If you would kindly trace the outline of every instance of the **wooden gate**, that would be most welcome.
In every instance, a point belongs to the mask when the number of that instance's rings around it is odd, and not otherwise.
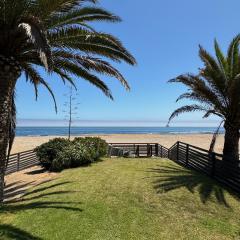
[[[116,156],[135,157],[141,157],[145,158],[150,157],[168,157],[168,149],[162,146],[157,143],[110,143],[109,146],[109,156]]]

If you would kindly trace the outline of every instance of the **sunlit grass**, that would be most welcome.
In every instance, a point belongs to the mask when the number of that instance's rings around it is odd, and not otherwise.
[[[75,169],[62,172],[56,180],[41,185],[30,190],[21,203],[9,204],[1,209],[0,220],[1,224],[0,231],[0,239],[70,239],[113,240],[118,239],[129,240],[134,239],[138,240],[145,239],[151,240],[158,239],[237,239],[240,235],[240,203],[238,199],[227,192],[210,179],[200,174],[182,168],[168,160],[150,159],[107,159],[89,167]]]

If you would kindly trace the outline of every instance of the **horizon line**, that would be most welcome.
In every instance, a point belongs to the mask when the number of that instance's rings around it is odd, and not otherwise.
[[[167,120],[74,120],[72,127],[167,127]],[[17,127],[68,127],[68,121],[60,119],[17,119]],[[209,120],[205,121],[193,120],[179,120],[171,123],[170,127],[218,127],[219,123],[217,120]]]

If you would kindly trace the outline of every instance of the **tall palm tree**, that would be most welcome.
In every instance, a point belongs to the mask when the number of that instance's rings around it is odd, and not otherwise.
[[[105,10],[96,6],[96,0],[0,0],[0,201],[4,200],[3,199],[4,175],[7,162],[6,158],[11,149],[15,131],[15,121],[16,117],[14,99],[14,94],[16,83],[20,76],[24,73],[27,81],[33,84],[37,99],[38,93],[38,86],[43,84],[50,93],[55,101],[53,93],[47,82],[40,73],[44,70],[49,74],[56,74],[65,82],[69,82],[74,85],[74,78],[81,78],[91,83],[101,90],[107,97],[112,98],[111,92],[106,84],[99,78],[98,74],[105,74],[114,77],[120,81],[127,90],[130,86],[120,72],[109,63],[106,59],[113,60],[117,62],[123,61],[134,66],[136,62],[134,58],[126,49],[118,39],[109,34],[97,31],[88,24],[94,21],[100,21],[119,22],[120,18]],[[85,3],[90,1],[90,5]],[[105,60],[99,58],[103,56]]]
[[[209,53],[200,46],[199,55],[204,65],[204,67],[200,69],[198,74],[189,74],[181,75],[169,81],[173,83],[181,83],[189,88],[188,92],[181,95],[177,100],[186,99],[192,100],[196,102],[196,104],[183,106],[173,112],[169,120],[169,122],[180,114],[187,112],[201,111],[205,112],[203,117],[206,118],[212,115],[220,117],[224,122],[225,134],[225,139],[223,153],[223,161],[227,164],[236,164],[235,166],[239,164],[239,140],[240,118],[240,56],[239,47],[240,35],[239,35],[233,39],[230,45],[226,56],[223,54],[216,40],[215,41],[215,53],[216,57],[211,56]]]

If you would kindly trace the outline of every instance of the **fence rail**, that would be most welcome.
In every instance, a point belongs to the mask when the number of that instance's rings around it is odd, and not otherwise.
[[[235,163],[227,162],[223,162],[223,154],[218,154],[214,152],[210,152],[204,149],[191,145],[182,142],[178,142],[172,146],[169,150],[169,158],[174,161],[184,166],[197,170],[206,174],[236,191],[240,193],[240,161]]]
[[[116,157],[123,157],[121,156],[130,157],[154,157],[152,156],[167,158],[168,156],[168,149],[163,146],[158,144],[158,143],[110,143],[109,146],[109,156],[111,157],[115,156]]]
[[[30,151],[26,151],[19,153],[15,153],[17,154],[10,155],[7,168],[6,170],[6,174],[10,174],[15,172],[23,170],[36,165],[39,164],[36,154],[33,150],[28,150]]]

